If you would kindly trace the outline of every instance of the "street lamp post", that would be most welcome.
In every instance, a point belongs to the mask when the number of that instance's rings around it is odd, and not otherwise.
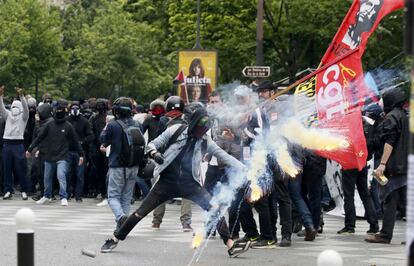
[[[196,38],[196,42],[193,48],[193,50],[200,50],[202,49],[201,45],[200,36],[200,15],[201,17],[200,8],[200,0],[197,0],[197,21]]]

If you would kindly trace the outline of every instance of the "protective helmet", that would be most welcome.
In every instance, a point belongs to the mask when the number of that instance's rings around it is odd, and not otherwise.
[[[121,117],[128,117],[132,116],[133,104],[132,100],[130,98],[124,97],[120,97],[114,101],[112,109],[113,114],[118,118]]]
[[[181,97],[177,96],[170,96],[166,101],[165,106],[166,112],[169,112],[173,110],[177,110],[183,112],[184,110],[184,102]]]

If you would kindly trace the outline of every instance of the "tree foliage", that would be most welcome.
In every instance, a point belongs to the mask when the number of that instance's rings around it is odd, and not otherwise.
[[[1,0],[0,7],[0,81],[10,86],[20,85],[33,90],[37,78],[42,89],[52,90],[54,94],[73,98],[100,97],[115,97],[119,94],[136,97],[143,101],[148,101],[172,89],[172,80],[177,73],[177,50],[190,49],[194,46],[196,35],[196,0],[77,0],[62,9],[50,8],[44,5],[45,0]],[[264,33],[264,44],[265,64],[271,66],[273,81],[289,76],[293,79],[296,72],[309,67],[316,68],[351,4],[351,0],[265,0]],[[221,84],[243,79],[241,72],[244,66],[255,64],[256,34],[256,12],[257,0],[206,0],[201,2],[201,43],[204,49],[217,49],[219,56],[219,80]],[[403,14],[400,10],[385,19],[371,39],[364,57],[365,69],[371,69],[388,60],[401,52],[403,35],[402,30]]]

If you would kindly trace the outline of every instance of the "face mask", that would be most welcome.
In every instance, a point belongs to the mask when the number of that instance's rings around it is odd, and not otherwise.
[[[156,116],[160,116],[163,115],[164,111],[164,109],[160,107],[157,107],[152,110],[151,111],[152,115]]]
[[[61,120],[59,119],[64,119],[65,117],[65,112],[63,111],[56,111],[55,114],[55,118]]]
[[[12,116],[16,116],[20,114],[20,109],[17,107],[13,107],[12,106],[11,111]]]
[[[76,117],[79,116],[80,112],[79,108],[75,107],[72,107],[71,110],[71,115]]]

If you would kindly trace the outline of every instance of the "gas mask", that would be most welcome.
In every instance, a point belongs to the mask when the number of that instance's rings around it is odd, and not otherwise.
[[[72,106],[71,110],[70,114],[71,112],[71,116],[78,117],[80,114],[80,108],[77,106]]]

